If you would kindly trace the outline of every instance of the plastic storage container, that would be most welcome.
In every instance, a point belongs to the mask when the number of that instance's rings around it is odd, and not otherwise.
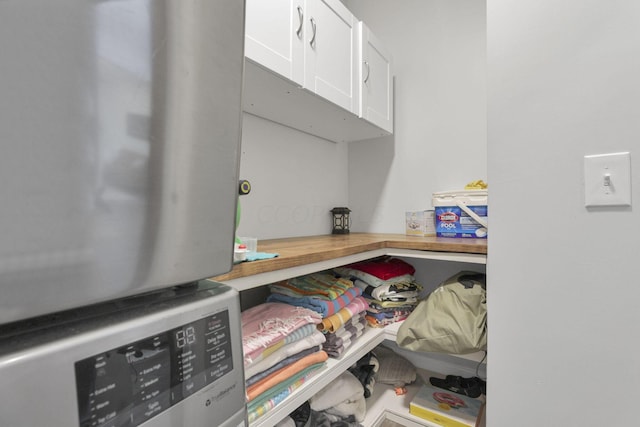
[[[463,190],[461,191],[453,191],[433,193],[432,204],[435,210],[436,230],[437,236],[442,237],[473,238],[486,238],[488,233],[488,211],[487,198],[488,194],[487,190]]]

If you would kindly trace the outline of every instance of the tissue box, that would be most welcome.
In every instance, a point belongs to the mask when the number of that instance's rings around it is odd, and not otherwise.
[[[416,211],[406,212],[406,235],[427,236],[436,236],[435,221],[435,212],[432,210],[424,210],[422,211]]]

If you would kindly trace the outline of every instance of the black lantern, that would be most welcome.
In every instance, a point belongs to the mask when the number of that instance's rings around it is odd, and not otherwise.
[[[331,210],[333,217],[333,227],[332,234],[348,234],[349,232],[350,219],[349,217],[350,209],[346,207],[336,207]]]

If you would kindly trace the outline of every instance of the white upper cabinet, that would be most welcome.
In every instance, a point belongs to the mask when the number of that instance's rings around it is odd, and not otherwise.
[[[359,22],[340,0],[246,0],[245,49],[246,62],[243,107],[245,112],[336,142],[360,140],[389,135],[392,131],[392,96],[391,76],[390,57],[368,31],[362,30]],[[361,33],[368,39],[361,39]]]
[[[389,52],[385,50],[382,44],[370,31],[364,23],[359,22],[359,31],[361,44],[359,69],[360,73],[360,116],[387,131],[393,134],[393,77],[392,58]]]
[[[358,33],[357,28],[357,21],[350,11],[338,0],[306,0],[307,23],[305,47],[304,52],[304,83],[303,87],[356,114],[358,113],[358,104],[357,63],[358,59],[357,46]]]
[[[304,0],[280,0],[276,1],[256,0],[246,0],[245,40],[245,56],[259,64],[273,71],[302,86],[304,78],[303,50],[304,44]]]

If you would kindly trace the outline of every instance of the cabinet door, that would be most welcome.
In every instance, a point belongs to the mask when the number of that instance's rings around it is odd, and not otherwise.
[[[358,35],[355,18],[347,8],[338,0],[306,0],[307,12],[304,57],[304,87],[309,90],[353,113],[358,115],[357,58],[356,52]]]
[[[303,0],[270,1],[264,0],[246,0],[245,43],[245,56],[266,68],[273,71],[302,86],[304,69],[303,64],[304,23],[305,15]]]
[[[393,134],[393,81],[392,60],[391,56],[363,22],[359,23],[361,46],[360,52],[361,56],[359,67],[360,71],[360,116],[387,131]]]

